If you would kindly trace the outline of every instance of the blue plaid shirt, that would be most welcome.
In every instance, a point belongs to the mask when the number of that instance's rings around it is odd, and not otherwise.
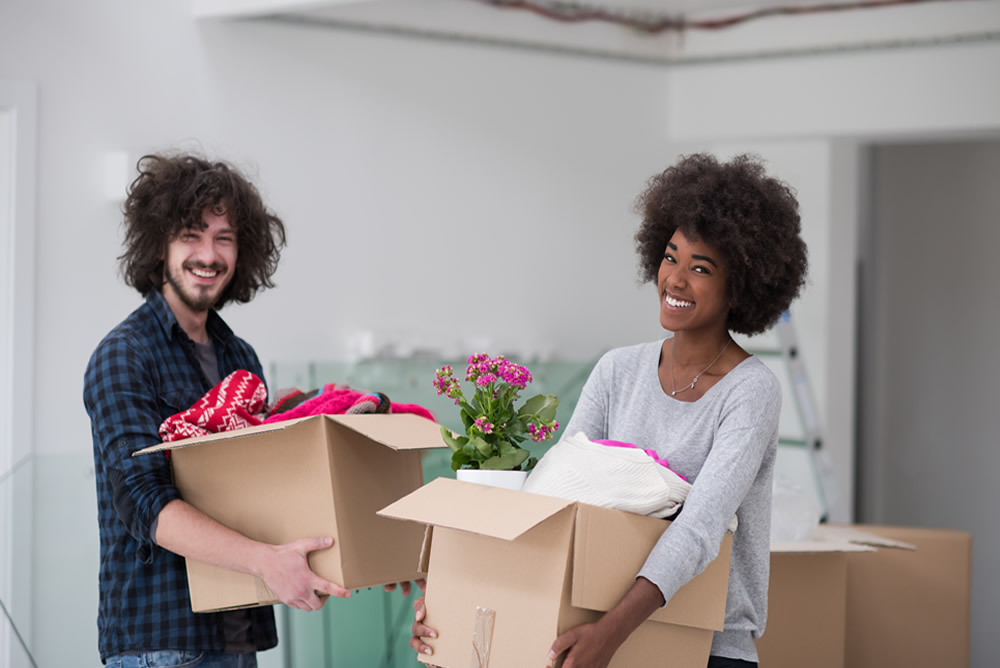
[[[131,457],[134,451],[159,443],[158,427],[166,417],[189,408],[212,387],[199,365],[193,342],[181,328],[161,293],[153,290],[142,305],[105,337],[92,355],[85,374],[84,401],[92,425],[100,534],[99,607],[98,618],[100,659],[131,651],[168,649],[217,652],[224,650],[225,639],[221,613],[192,613],[184,558],[158,547],[152,540],[150,528],[163,506],[181,496],[173,484],[169,463],[162,454]],[[253,348],[236,336],[213,310],[207,319],[207,330],[216,347],[220,378],[240,368],[264,377]],[[251,608],[250,640],[260,651],[277,645],[277,637],[272,607]]]

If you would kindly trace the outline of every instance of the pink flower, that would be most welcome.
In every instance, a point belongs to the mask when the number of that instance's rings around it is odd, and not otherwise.
[[[497,380],[497,376],[491,373],[487,373],[477,377],[475,381],[477,386],[481,387],[485,387],[489,385]]]

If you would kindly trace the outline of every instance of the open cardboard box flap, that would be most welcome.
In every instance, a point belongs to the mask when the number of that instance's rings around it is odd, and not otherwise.
[[[880,536],[848,526],[842,526],[820,525],[814,530],[812,539],[807,541],[787,541],[771,543],[770,549],[771,553],[812,553],[835,552],[873,552],[880,548],[893,548],[913,551],[917,547],[909,543]]]
[[[394,450],[412,450],[431,449],[444,447],[439,425],[432,421],[411,413],[391,414],[318,415],[271,423],[230,431],[216,433],[201,437],[162,443],[134,452],[133,456],[200,445],[208,443],[246,437],[254,434],[290,430],[305,422],[315,420],[327,420],[357,433]]]
[[[510,541],[519,537],[553,515],[574,504],[573,501],[476,484],[445,478],[438,478],[377,512],[379,516],[448,528]]]
[[[604,612],[611,609],[631,586],[649,554],[670,522],[586,504],[577,504],[573,573],[572,604],[577,607]],[[720,548],[721,559],[714,560],[705,571],[680,589],[666,606],[654,612],[650,618],[655,621],[721,631],[724,623],[725,607],[713,603],[726,598],[732,535],[726,534]]]

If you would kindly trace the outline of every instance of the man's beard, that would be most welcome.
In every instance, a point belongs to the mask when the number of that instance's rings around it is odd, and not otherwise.
[[[195,312],[205,312],[212,308],[218,301],[228,284],[220,289],[217,294],[212,294],[206,290],[199,290],[197,294],[192,294],[186,290],[182,284],[168,267],[166,273],[166,280],[172,287],[175,293],[184,304]],[[183,263],[182,272],[193,268],[216,271],[220,274],[224,273],[227,269],[226,265],[219,263],[214,263],[210,266],[199,263]]]

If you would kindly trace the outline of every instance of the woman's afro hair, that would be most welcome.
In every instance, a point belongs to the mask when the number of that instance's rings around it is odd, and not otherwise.
[[[759,158],[744,154],[722,164],[710,154],[694,154],[682,158],[675,164],[650,179],[645,190],[637,199],[635,207],[643,219],[635,238],[642,281],[656,282],[667,243],[678,229],[691,241],[702,241],[715,249],[722,257],[728,274],[727,285],[730,307],[727,329],[747,335],[759,334],[770,328],[798,295],[804,283],[807,269],[807,249],[800,235],[801,227],[797,201],[790,186],[767,175]]]

